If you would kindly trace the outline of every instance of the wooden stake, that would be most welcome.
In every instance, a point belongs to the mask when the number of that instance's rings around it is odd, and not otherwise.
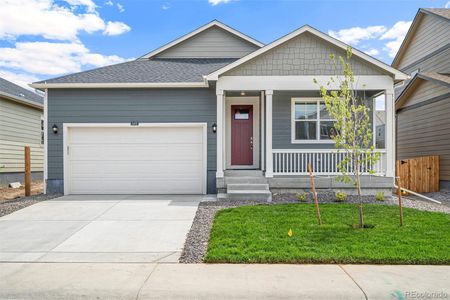
[[[400,220],[400,226],[403,226],[403,217],[402,200],[401,183],[401,178],[399,177],[397,177],[397,191],[399,204]]]
[[[31,162],[30,151],[30,147],[25,145],[24,152],[25,158],[24,156],[25,162],[25,179],[24,177],[25,185],[25,196],[30,196],[31,194],[31,165],[30,167]]]
[[[316,192],[314,179],[312,173],[312,168],[310,163],[308,163],[308,166],[310,178],[311,187],[312,189],[315,202],[317,218],[319,226],[320,225],[322,225],[320,211],[318,203],[317,194]]]

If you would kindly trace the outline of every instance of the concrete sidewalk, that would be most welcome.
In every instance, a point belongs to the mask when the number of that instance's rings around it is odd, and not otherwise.
[[[450,293],[450,266],[385,266],[363,265],[214,265],[199,264],[193,265],[165,263],[153,264],[129,263],[6,263],[0,264],[0,299],[125,299],[304,299],[384,299],[433,298],[450,298]]]

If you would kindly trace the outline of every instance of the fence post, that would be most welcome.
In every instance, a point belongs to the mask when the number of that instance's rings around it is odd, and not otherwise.
[[[398,175],[397,178],[397,189],[399,205],[400,221],[400,226],[403,226],[403,217],[402,200],[401,183],[401,179]]]
[[[29,146],[25,146],[24,150],[25,168],[25,174],[24,178],[25,184],[25,196],[30,196],[31,194],[31,172],[30,159],[31,161],[30,152],[30,148]]]

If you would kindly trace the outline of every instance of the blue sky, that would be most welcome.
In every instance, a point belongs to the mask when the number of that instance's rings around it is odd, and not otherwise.
[[[292,0],[288,1],[224,0],[169,1],[149,0],[0,0],[0,76],[23,85],[30,82],[124,61],[138,57],[212,20],[217,19],[238,30],[264,43],[268,43],[306,24],[332,35],[368,53],[385,62],[390,63],[409,26],[419,7],[445,7],[450,5],[450,0],[428,0],[416,1],[398,0],[382,1],[362,0],[358,1],[322,0],[310,1]]]

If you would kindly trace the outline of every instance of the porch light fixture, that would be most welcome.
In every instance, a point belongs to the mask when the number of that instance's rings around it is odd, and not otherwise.
[[[52,130],[54,134],[57,134],[58,132],[58,127],[55,123],[52,127]]]
[[[217,124],[215,123],[212,124],[212,129],[213,133],[216,133],[217,131]]]
[[[241,96],[245,96],[246,95],[245,91],[241,91],[240,94]]]

